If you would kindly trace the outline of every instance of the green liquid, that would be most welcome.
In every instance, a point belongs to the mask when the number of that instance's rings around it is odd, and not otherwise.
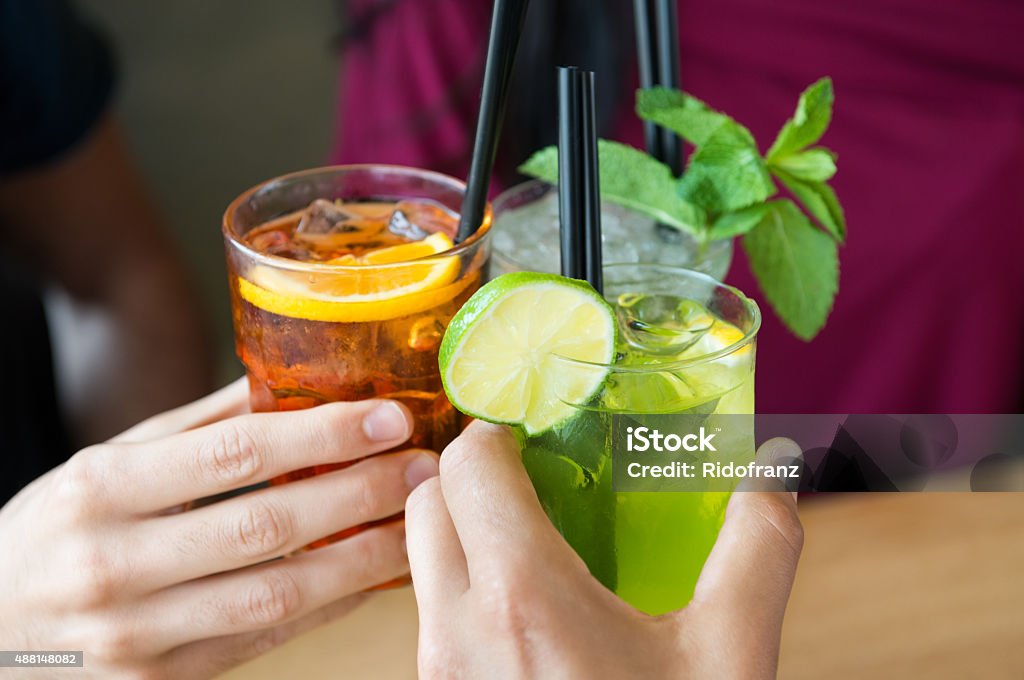
[[[547,515],[600,582],[634,606],[649,614],[659,614],[683,607],[691,600],[699,574],[714,544],[723,521],[730,492],[616,492],[612,490],[611,418],[613,413],[693,413],[707,415],[707,427],[713,429],[717,415],[753,415],[754,352],[752,345],[714,361],[668,370],[658,370],[658,364],[694,357],[703,351],[699,344],[674,355],[655,345],[648,352],[642,347],[622,346],[618,363],[643,366],[652,370],[639,373],[614,373],[592,402],[579,408],[574,416],[549,431],[533,438],[519,431],[523,460]],[[748,433],[725,439],[726,432],[715,441],[724,457],[732,451],[749,452],[753,445]],[[726,339],[741,333],[721,320],[714,320]],[[671,306],[681,308],[695,303],[673,298]],[[732,344],[708,337],[721,346]]]

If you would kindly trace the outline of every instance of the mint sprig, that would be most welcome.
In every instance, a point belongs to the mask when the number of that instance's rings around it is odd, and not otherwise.
[[[817,145],[831,121],[834,96],[831,79],[823,78],[802,92],[793,117],[787,121],[763,157],[749,129],[684,92],[661,88],[637,92],[637,115],[675,132],[696,147],[681,178],[675,179],[668,167],[646,154],[627,146],[602,140],[599,145],[602,197],[642,212],[656,220],[695,235],[702,242],[739,237],[767,301],[790,330],[801,339],[810,340],[824,327],[838,289],[838,247],[846,238],[845,215],[829,182],[836,172],[836,154]],[[557,150],[552,146],[532,156],[519,171],[553,183],[557,181]],[[801,206],[788,199],[769,200],[778,192],[777,180]]]
[[[765,204],[766,211],[762,220],[744,236],[742,243],[760,287],[769,303],[794,334],[805,340],[813,339],[824,325],[832,306],[838,287],[838,261],[836,243],[829,235],[813,227],[804,213],[792,202],[785,198]]]
[[[821,181],[802,180],[777,167],[773,167],[772,172],[803,206],[808,213],[840,244],[845,243],[846,229],[845,217],[834,190],[827,184]]]
[[[806,181],[828,181],[836,172],[835,155],[825,149],[815,148],[779,158],[771,162],[773,168],[779,169],[798,179]]]
[[[800,96],[794,116],[786,122],[766,155],[769,162],[773,162],[802,150],[821,139],[831,120],[834,96],[831,78],[825,77],[812,84]]]
[[[759,153],[753,137],[745,128],[731,120],[724,120],[691,155],[687,168],[679,182],[679,192],[686,201],[698,205],[712,215],[735,211],[764,201],[776,193],[777,189],[770,176],[767,165]]]
[[[681,91],[664,88],[637,91],[636,111],[639,117],[674,131],[688,142],[696,146],[702,146],[715,130],[725,122],[732,120],[727,116],[711,109],[703,102]]]

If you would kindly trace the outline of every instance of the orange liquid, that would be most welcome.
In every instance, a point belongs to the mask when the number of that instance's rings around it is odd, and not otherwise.
[[[414,431],[409,441],[394,449],[423,448],[440,452],[462,429],[465,420],[448,402],[439,376],[438,351],[445,328],[459,308],[480,286],[481,274],[479,270],[459,275],[467,284],[455,297],[428,310],[393,319],[365,322],[324,322],[278,315],[248,303],[239,295],[236,271],[231,274],[231,290],[237,353],[247,370],[252,409],[259,412],[305,409],[329,402],[382,398],[394,399],[408,406],[414,417]],[[246,237],[247,245],[261,251],[298,260],[322,262],[345,255],[359,255],[410,240],[388,232],[386,225],[391,206],[373,203],[362,220],[364,233],[347,233],[338,238],[299,239],[294,232],[298,219],[293,214],[253,229]],[[353,463],[339,463],[297,470],[271,480],[271,484],[281,484],[343,468]],[[369,527],[401,519],[401,514],[334,533],[305,547],[311,550],[350,536]],[[457,217],[437,210],[420,224],[426,229],[454,233]]]

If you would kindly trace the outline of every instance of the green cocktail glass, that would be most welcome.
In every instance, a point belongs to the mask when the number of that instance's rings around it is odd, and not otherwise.
[[[751,428],[717,427],[733,416],[753,416],[755,343],[761,319],[757,305],[738,290],[697,272],[668,266],[624,264],[604,267],[605,297],[615,310],[618,327],[617,352],[603,387],[584,403],[572,403],[573,414],[546,432],[531,436],[517,427],[524,463],[548,517],[603,584],[643,612],[658,614],[683,607],[692,597],[699,574],[722,525],[730,491],[616,492],[612,486],[613,418],[625,414],[695,414],[708,430],[718,430],[717,449],[724,457],[751,458],[753,443]],[[560,363],[571,369],[572,359],[557,359],[550,370],[557,370]]]

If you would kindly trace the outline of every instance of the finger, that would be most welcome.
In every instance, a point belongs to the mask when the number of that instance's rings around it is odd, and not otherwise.
[[[111,439],[112,443],[124,443],[148,441],[205,425],[234,416],[249,412],[248,383],[245,378],[240,378],[217,391],[192,403],[154,416],[136,425]]]
[[[443,497],[439,480],[431,479],[419,486],[409,497],[406,504],[406,516],[407,548],[414,588],[422,625],[432,625],[437,615],[446,616],[451,612],[451,604],[470,587],[465,555]]]
[[[209,638],[260,631],[296,620],[335,601],[409,574],[404,544],[404,522],[397,521],[368,529],[331,545],[265,564],[200,579],[169,588],[142,599],[133,615],[137,637],[134,642],[138,654],[159,654],[188,643]]]
[[[166,669],[171,677],[190,678],[204,678],[216,676],[249,660],[262,655],[301,634],[348,614],[368,599],[371,595],[360,593],[342,599],[290,622],[264,630],[209,639],[187,644],[169,652],[159,661],[159,665]]]
[[[424,480],[438,473],[437,454],[414,450],[399,453],[374,456],[347,468],[284,485],[263,489],[179,515],[153,518],[136,525],[146,538],[133,542],[144,547],[134,550],[137,560],[160,567],[137,574],[131,586],[139,592],[146,592],[196,578],[256,564],[288,554],[317,540],[359,525],[393,516],[403,509],[409,493]]]
[[[483,574],[491,569],[513,570],[524,562],[549,564],[574,554],[546,517],[521,461],[519,446],[508,428],[476,421],[442,453],[440,480],[445,501],[467,559],[471,582],[475,580],[474,573]]]
[[[804,453],[797,443],[787,438],[778,437],[765,441],[758,449],[755,456],[755,462],[761,470],[771,466],[787,476],[751,476],[743,479],[735,489],[739,492],[761,491],[766,492],[789,492],[796,501],[800,483],[800,475],[804,470]],[[788,476],[793,472],[797,474],[793,477]]]
[[[288,472],[316,465],[351,461],[395,447],[408,439],[412,432],[412,415],[405,406],[391,400],[370,400],[358,402],[332,403],[301,411],[244,415],[150,442],[102,447],[90,452],[103,472],[93,476],[102,479],[110,493],[126,511],[149,513],[182,503],[255,484]]]
[[[718,614],[714,619],[739,640],[743,630],[752,635],[770,635],[775,639],[762,641],[776,644],[803,544],[803,530],[798,516],[795,494],[790,492],[736,491],[730,500],[726,513],[726,518],[716,543],[701,573],[691,607],[701,608],[705,603]],[[789,439],[773,439],[763,445],[757,456],[775,459],[800,456],[798,447]]]

